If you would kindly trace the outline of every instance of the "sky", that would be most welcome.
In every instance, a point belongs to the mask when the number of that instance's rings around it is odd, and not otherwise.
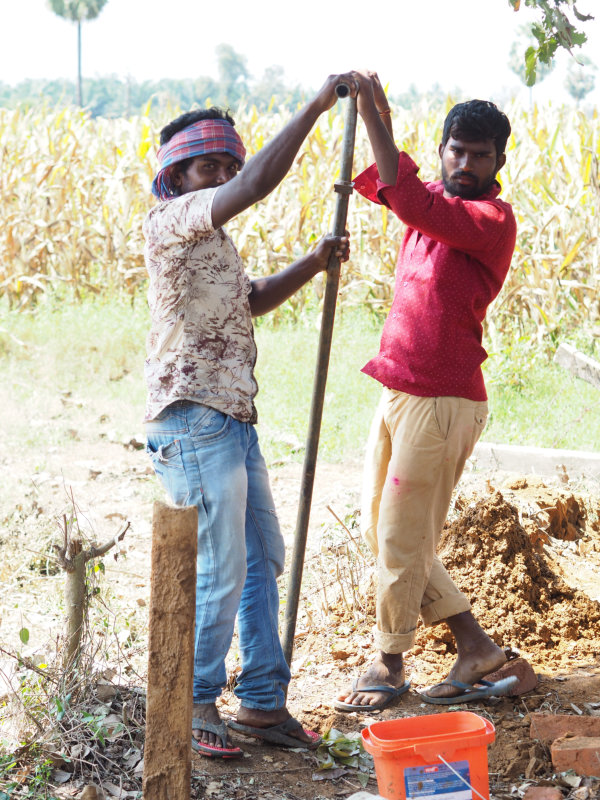
[[[256,0],[252,3],[229,0],[221,6],[205,0],[109,0],[98,18],[83,25],[83,76],[93,77],[111,74],[138,79],[217,77],[215,47],[226,42],[246,57],[251,76],[259,79],[267,66],[283,66],[287,83],[317,89],[328,74],[364,67],[377,70],[392,95],[406,91],[412,83],[422,91],[438,84],[457,100],[477,97],[503,103],[514,95],[528,103],[529,93],[508,66],[510,48],[520,26],[532,19],[532,12],[525,7],[515,14],[506,0],[382,0],[366,3],[362,0]],[[76,26],[55,16],[48,8],[47,0],[0,0],[0,28],[3,34],[0,52],[0,81],[11,84],[27,78],[74,78],[76,71]],[[600,12],[599,0],[577,0],[580,11],[597,14],[594,22],[584,24],[589,40],[583,51],[597,63],[596,88],[586,101],[600,106],[600,54]],[[561,56],[553,73],[533,90],[537,102],[568,102],[564,84],[568,55]]]

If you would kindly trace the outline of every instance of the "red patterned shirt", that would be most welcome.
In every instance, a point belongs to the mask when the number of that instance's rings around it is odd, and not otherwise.
[[[442,182],[424,183],[417,177],[418,167],[406,153],[400,153],[395,186],[382,183],[375,164],[355,178],[355,189],[369,200],[387,205],[407,226],[397,261],[393,303],[383,328],[379,353],[362,370],[389,388],[420,396],[456,396],[478,401],[487,400],[481,367],[488,354],[482,346],[482,323],[488,306],[499,292],[509,269],[516,238],[516,225],[511,206],[498,198],[500,187],[496,182],[489,192],[474,200],[444,197]]]

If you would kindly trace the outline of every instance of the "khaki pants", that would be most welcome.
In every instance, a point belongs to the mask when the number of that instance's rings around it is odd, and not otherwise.
[[[470,603],[454,584],[435,552],[448,511],[453,491],[487,420],[487,403],[452,397],[419,397],[385,388],[368,439],[362,497],[362,527],[365,538],[377,559],[377,590],[375,646],[387,653],[403,653],[413,645],[419,613],[429,626],[452,615],[470,610]]]

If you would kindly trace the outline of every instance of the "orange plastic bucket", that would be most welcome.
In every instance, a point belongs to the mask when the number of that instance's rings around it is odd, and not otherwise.
[[[494,724],[472,712],[457,711],[396,719],[373,723],[362,731],[362,739],[365,748],[374,758],[379,794],[389,800],[489,800],[487,745],[495,740]]]

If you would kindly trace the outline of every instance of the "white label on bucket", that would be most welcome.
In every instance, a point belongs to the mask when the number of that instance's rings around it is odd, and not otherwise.
[[[470,781],[469,764],[468,760],[458,762],[451,762],[452,770],[444,764],[440,763],[404,769],[405,785],[406,800],[462,800],[472,800],[473,794],[469,787]]]

